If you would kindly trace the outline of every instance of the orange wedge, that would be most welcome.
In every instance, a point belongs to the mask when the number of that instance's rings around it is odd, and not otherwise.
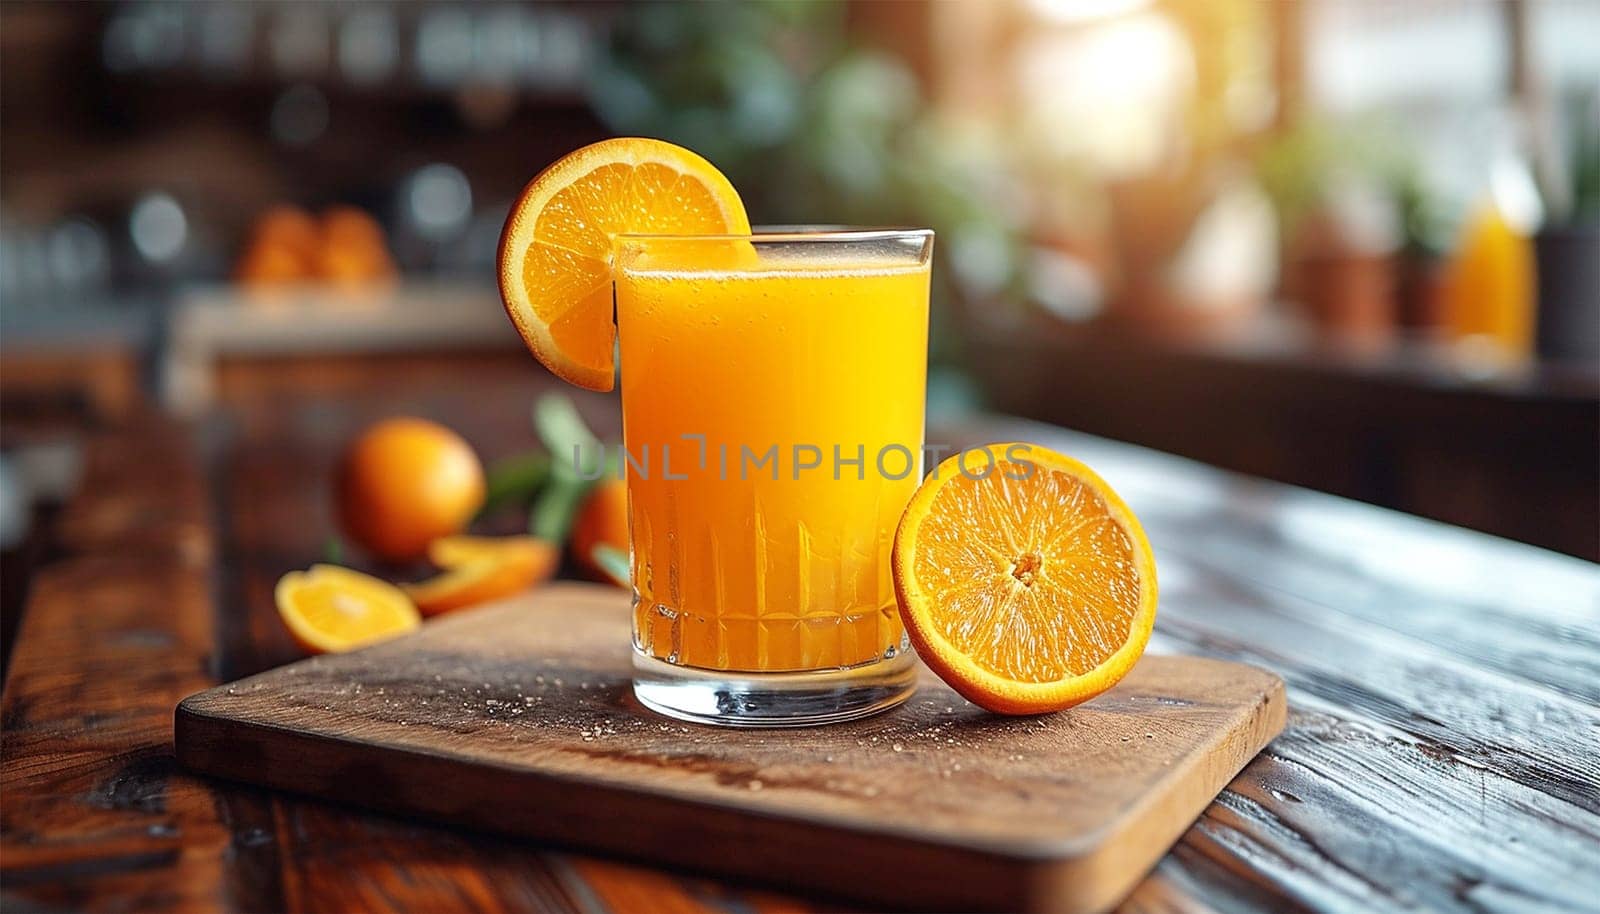
[[[438,542],[430,551],[430,556],[460,560],[457,564],[439,563],[448,569],[444,573],[416,584],[402,585],[403,589],[424,615],[434,615],[498,599],[522,592],[547,579],[553,574],[559,559],[559,551],[551,543],[531,537],[508,537],[513,543],[486,544],[482,543],[464,544],[460,540],[486,540],[480,537],[451,537],[456,542],[441,549]],[[477,554],[472,558],[465,554],[475,550]]]
[[[614,379],[614,339],[612,277],[613,239],[620,234],[749,234],[749,225],[742,203],[730,182],[705,159],[681,147],[654,139],[620,138],[600,142],[570,153],[544,170],[527,186],[513,206],[501,236],[498,259],[500,288],[505,308],[531,352],[555,374],[578,386],[601,391],[612,390]]]
[[[555,547],[548,541],[531,535],[487,536],[464,534],[444,537],[435,540],[429,545],[427,553],[429,561],[441,568],[449,569],[487,558],[495,558],[509,553],[544,556],[548,554],[554,559]]]
[[[914,495],[898,528],[893,551],[893,575],[903,620],[920,657],[958,693],[988,710],[1009,714],[1035,714],[1068,708],[1102,693],[1122,678],[1141,657],[1153,626],[1157,602],[1156,568],[1149,544],[1135,515],[1109,485],[1082,463],[1042,447],[1015,443],[987,445],[993,464],[979,452],[957,456],[943,462]]]
[[[298,643],[312,653],[343,652],[399,635],[417,628],[421,621],[417,608],[401,590],[382,580],[340,566],[316,565],[309,570],[290,572],[280,579],[275,590],[275,600],[281,618]]]

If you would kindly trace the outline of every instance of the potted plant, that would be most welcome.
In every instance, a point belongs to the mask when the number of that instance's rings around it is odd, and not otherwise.
[[[1396,262],[1402,236],[1400,215],[1384,178],[1387,151],[1373,132],[1358,125],[1336,125],[1306,120],[1265,145],[1257,159],[1258,171],[1279,216],[1283,296],[1300,306],[1321,337],[1366,348],[1385,345],[1393,339],[1397,321],[1395,305]]]
[[[1541,358],[1592,365],[1600,364],[1600,96],[1590,95],[1574,103],[1568,123],[1573,124],[1566,192],[1547,187],[1545,195],[1549,219],[1535,238],[1535,250],[1538,296],[1537,349]]]

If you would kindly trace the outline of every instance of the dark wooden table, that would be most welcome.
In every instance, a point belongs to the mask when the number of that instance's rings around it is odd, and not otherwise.
[[[245,391],[225,414],[189,427],[150,417],[92,438],[83,490],[61,515],[52,561],[35,578],[4,686],[0,811],[0,908],[19,910],[188,911],[806,911],[840,907],[796,888],[731,886],[481,835],[462,833],[194,777],[175,767],[170,747],[173,706],[189,692],[298,657],[272,609],[271,588],[280,573],[319,560],[332,528],[326,496],[333,455],[352,430],[376,416],[403,412],[433,416],[461,429],[490,458],[528,446],[527,406],[546,381],[522,367],[407,372],[405,379],[319,396]],[[1242,659],[1280,672],[1290,685],[1289,729],[1239,775],[1124,905],[1127,910],[1600,910],[1600,567],[1537,549],[1044,426],[994,418],[930,435],[955,444],[1020,437],[1079,455],[1120,489],[1143,519],[1158,554],[1163,598],[1152,650]],[[614,402],[591,396],[580,400],[599,426],[615,429]]]

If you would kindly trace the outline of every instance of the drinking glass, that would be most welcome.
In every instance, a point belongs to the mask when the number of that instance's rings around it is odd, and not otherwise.
[[[676,718],[733,726],[800,726],[850,719],[890,708],[908,698],[914,683],[913,658],[899,619],[889,565],[896,524],[922,476],[931,230],[800,230],[737,236],[621,236],[615,253],[616,301],[630,533],[635,694],[645,705]]]

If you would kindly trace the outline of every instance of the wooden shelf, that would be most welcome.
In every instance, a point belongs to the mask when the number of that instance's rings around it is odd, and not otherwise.
[[[287,356],[316,356],[474,349],[515,349],[522,346],[492,286],[480,283],[406,281],[396,285],[344,288],[317,284],[254,288],[231,285],[192,288],[181,294],[170,314],[168,343],[160,360],[159,380],[162,404],[178,414],[194,414],[212,403],[216,368],[220,360]]]

